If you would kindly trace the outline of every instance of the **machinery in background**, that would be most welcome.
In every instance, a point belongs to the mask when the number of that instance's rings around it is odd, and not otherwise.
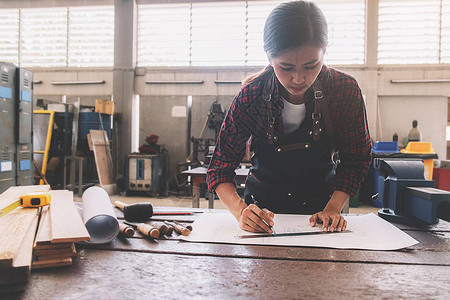
[[[225,117],[226,112],[222,110],[222,106],[216,101],[210,106],[210,111],[208,115],[208,126],[209,128],[213,128],[215,131],[215,140],[217,139],[222,123]]]
[[[222,123],[225,117],[226,111],[222,110],[222,106],[216,100],[211,106],[207,118],[206,123],[209,128],[214,129],[215,135],[214,139],[208,138],[202,138],[203,133],[204,129],[202,131],[199,138],[191,137],[191,142],[193,143],[192,156],[191,162],[194,164],[209,164]]]
[[[426,180],[424,177],[424,165],[421,159],[382,159],[378,158],[374,160],[374,167],[379,172],[378,183],[378,196],[383,204],[383,208],[379,210],[378,215],[383,218],[389,221],[399,223],[415,225],[425,225],[439,223],[439,218],[450,222],[450,192],[434,188],[435,184],[433,180]]]
[[[161,196],[166,196],[167,192],[167,166],[167,154],[128,154],[126,158],[125,169],[126,167],[125,177],[126,185],[125,190],[128,196],[131,191],[140,192],[145,192],[150,195]]]
[[[32,71],[21,68],[17,68],[14,64],[4,62],[0,62],[0,163],[0,194],[11,186],[18,185],[32,185],[34,169],[33,162],[33,144],[32,140],[33,132],[32,124],[33,108],[33,75]]]
[[[125,179],[124,188],[127,195],[131,192],[145,192],[152,196],[167,196],[167,178],[168,152],[165,147],[157,144],[159,136],[152,134],[146,138],[146,143],[139,148],[140,153],[132,153],[127,155],[125,163]]]

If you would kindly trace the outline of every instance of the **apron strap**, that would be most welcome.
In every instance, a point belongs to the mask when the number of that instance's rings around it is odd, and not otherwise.
[[[313,124],[313,140],[316,141],[320,139],[321,130],[320,125],[320,121],[323,116],[323,120],[324,118],[324,123],[328,138],[328,142],[330,151],[331,159],[334,164],[338,163],[335,139],[333,127],[327,103],[325,102],[323,90],[319,80],[317,78],[312,86],[314,93],[314,112],[312,116]]]
[[[268,142],[269,144],[273,144],[274,140],[274,134],[275,118],[272,113],[272,106],[271,102],[273,91],[274,93],[275,85],[275,74],[273,71],[269,78],[266,82],[263,89],[263,98],[266,106],[267,112],[267,116],[268,126],[266,136],[267,134]]]

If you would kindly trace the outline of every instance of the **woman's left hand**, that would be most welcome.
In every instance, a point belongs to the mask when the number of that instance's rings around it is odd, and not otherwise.
[[[332,232],[336,231],[340,232],[345,230],[347,226],[347,221],[343,218],[345,217],[341,216],[339,212],[329,212],[325,210],[320,212],[319,212],[311,216],[309,220],[312,227],[314,227],[318,223],[323,223],[323,228],[322,226],[323,231],[328,231]]]
[[[336,231],[340,232],[345,230],[347,226],[347,222],[340,214],[341,211],[345,203],[349,198],[348,194],[341,191],[334,191],[329,201],[323,211],[317,213],[311,216],[309,220],[312,227],[313,227],[318,223],[323,223],[323,231],[328,231],[332,232]]]

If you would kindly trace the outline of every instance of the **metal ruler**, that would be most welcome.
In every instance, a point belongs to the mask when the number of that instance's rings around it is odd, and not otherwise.
[[[253,234],[237,236],[235,237],[241,239],[256,238],[274,237],[293,236],[314,235],[324,234],[343,233],[349,233],[353,231],[347,230],[339,232],[337,231],[329,232],[331,231],[317,231],[297,232],[282,233],[274,234]]]

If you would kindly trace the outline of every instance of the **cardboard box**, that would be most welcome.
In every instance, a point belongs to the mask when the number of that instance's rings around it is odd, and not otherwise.
[[[112,115],[114,114],[114,103],[113,101],[105,100],[98,100],[97,98],[95,105],[95,112],[97,112]]]

